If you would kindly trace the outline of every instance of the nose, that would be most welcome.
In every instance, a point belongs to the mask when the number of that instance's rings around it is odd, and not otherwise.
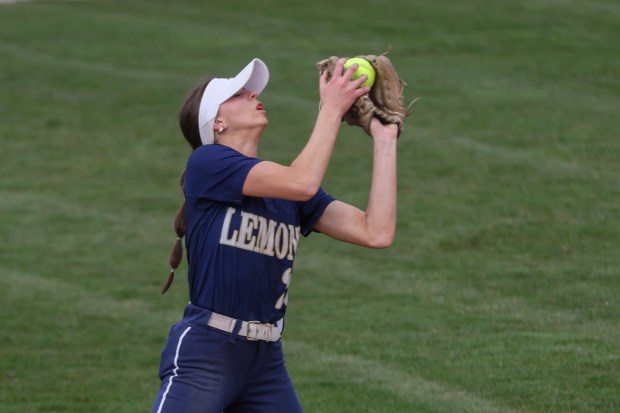
[[[251,100],[255,99],[258,95],[255,91],[250,90],[249,92],[248,90],[248,95]]]

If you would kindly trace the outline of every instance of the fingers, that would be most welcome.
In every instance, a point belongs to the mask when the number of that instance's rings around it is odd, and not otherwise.
[[[370,92],[371,88],[367,87],[361,86],[363,84],[363,80],[356,88],[356,97],[359,97]]]
[[[352,64],[352,65],[345,69],[344,65],[347,60],[346,58],[340,58],[337,62],[335,67],[333,71],[332,80],[336,81],[341,80],[345,82],[349,82],[350,86],[355,89],[360,88],[362,84],[366,81],[368,77],[365,74],[354,80],[353,77],[359,66],[357,63]],[[365,87],[361,89],[360,96],[367,92],[371,89]]]
[[[355,63],[351,65],[345,70],[344,65],[348,59],[342,58],[341,57],[338,61],[334,70],[334,74],[340,74],[342,78],[348,79],[352,79],[354,74],[357,70],[360,64]],[[355,79],[358,80],[360,79]]]
[[[337,63],[335,69],[335,73],[342,74],[344,77],[347,73],[349,74],[348,78],[350,79],[353,74],[357,69],[358,65],[356,64],[352,65],[347,69],[345,71],[344,66],[346,59],[344,58],[340,58]]]

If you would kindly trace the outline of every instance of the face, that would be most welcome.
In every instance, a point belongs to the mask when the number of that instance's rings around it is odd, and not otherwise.
[[[257,98],[256,92],[243,89],[220,105],[214,128],[217,129],[222,124],[229,132],[241,130],[255,130],[262,131],[268,124],[266,112],[263,108],[262,104]]]

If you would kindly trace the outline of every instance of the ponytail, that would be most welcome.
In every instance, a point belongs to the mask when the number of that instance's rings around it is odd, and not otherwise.
[[[178,115],[179,125],[184,137],[191,147],[193,151],[202,145],[198,125],[200,103],[205,90],[211,79],[202,82],[189,93]],[[178,210],[174,220],[174,229],[177,237],[168,259],[170,270],[166,281],[160,290],[162,295],[168,290],[174,279],[175,272],[182,260],[183,254],[183,239],[185,235],[186,227],[185,202],[184,199]],[[180,184],[182,191],[184,189],[185,177],[185,171],[181,175],[180,180]]]

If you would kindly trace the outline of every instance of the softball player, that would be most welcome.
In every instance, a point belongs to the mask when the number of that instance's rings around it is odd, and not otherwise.
[[[374,165],[368,206],[366,212],[337,200],[322,190],[320,185],[327,167],[344,114],[358,97],[370,90],[361,86],[366,77],[351,80],[356,65],[344,71],[342,59],[329,81],[326,72],[319,78],[321,105],[313,131],[305,147],[289,167],[258,159],[258,145],[268,122],[265,109],[258,98],[269,80],[268,67],[259,59],[254,59],[234,78],[215,78],[195,89],[187,99],[179,114],[180,126],[185,137],[194,150],[188,159],[182,183],[185,200],[176,217],[177,245],[171,257],[172,276],[180,258],[180,239],[185,235],[190,300],[179,323],[171,327],[161,358],[160,371],[161,384],[152,409],[152,413],[230,413],[241,412],[290,413],[301,412],[301,407],[286,369],[281,342],[287,299],[299,237],[317,231],[339,240],[374,248],[384,248],[392,243],[396,216],[396,154],[397,126],[380,124],[375,118],[371,128],[374,145]]]

